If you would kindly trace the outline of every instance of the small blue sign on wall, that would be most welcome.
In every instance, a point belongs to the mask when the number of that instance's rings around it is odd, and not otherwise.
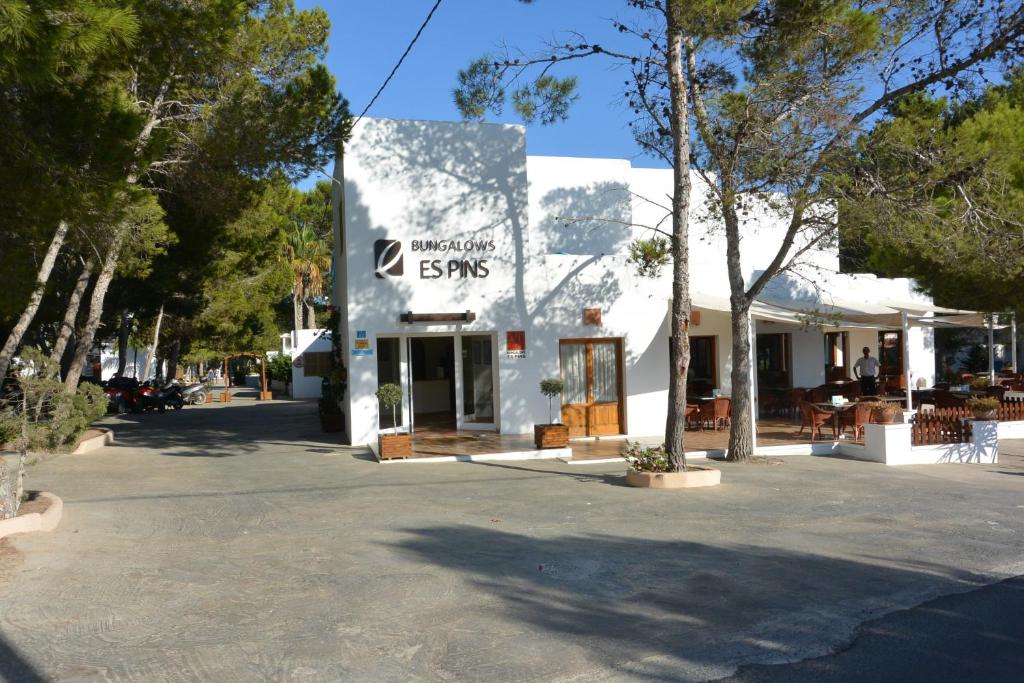
[[[365,330],[357,330],[354,345],[352,351],[352,356],[372,356],[373,352]]]

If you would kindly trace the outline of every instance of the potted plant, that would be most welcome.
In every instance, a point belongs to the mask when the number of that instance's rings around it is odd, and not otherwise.
[[[870,416],[870,422],[877,424],[894,424],[902,415],[902,407],[898,404],[881,401],[876,401],[869,404],[871,409]]]
[[[714,468],[691,465],[687,465],[683,471],[676,471],[668,457],[665,446],[644,446],[638,442],[627,441],[622,454],[629,466],[626,476],[627,485],[635,487],[665,489],[691,488],[717,485],[721,483],[721,471]]]
[[[970,382],[970,385],[973,390],[984,391],[989,387],[991,383],[989,377],[985,376],[981,377],[977,377]]]
[[[999,399],[992,397],[980,397],[968,399],[966,403],[967,408],[971,410],[976,420],[993,420],[997,419],[997,412],[1000,406]]]
[[[397,414],[397,407],[401,404],[403,393],[399,385],[392,383],[388,383],[380,386],[375,394],[382,404],[392,410],[394,430],[392,434],[379,433],[378,440],[378,450],[380,459],[406,458],[412,456],[412,449],[411,434],[407,433],[402,434],[398,433]]]
[[[549,423],[535,425],[535,444],[538,449],[559,448],[568,447],[569,435],[568,427],[560,422],[553,422],[553,399],[560,396],[564,389],[564,382],[558,378],[549,378],[541,381],[539,387],[542,394],[548,398],[549,404]]]

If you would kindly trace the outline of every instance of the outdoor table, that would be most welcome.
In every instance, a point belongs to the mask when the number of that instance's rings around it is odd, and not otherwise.
[[[822,402],[820,403],[813,403],[812,405],[829,411],[833,413],[834,429],[834,433],[838,439],[839,438],[840,432],[840,424],[839,419],[840,413],[857,405],[857,402],[850,402],[839,404],[838,405],[828,402]]]

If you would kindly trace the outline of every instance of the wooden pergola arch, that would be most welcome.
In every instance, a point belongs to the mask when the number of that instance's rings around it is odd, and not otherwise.
[[[239,357],[249,357],[253,358],[259,362],[261,370],[261,380],[259,394],[259,400],[268,400],[272,399],[272,392],[268,389],[266,372],[267,364],[266,353],[246,352],[237,352],[223,356],[223,363],[224,390],[221,395],[221,402],[227,402],[231,400],[229,388],[230,383],[229,366],[229,361],[234,358]]]

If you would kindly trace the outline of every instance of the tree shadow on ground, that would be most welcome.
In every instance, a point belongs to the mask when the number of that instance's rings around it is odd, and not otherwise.
[[[845,639],[862,620],[889,608],[888,597],[922,590],[921,582],[957,584],[971,577],[953,568],[917,570],[795,551],[745,545],[715,545],[684,540],[655,540],[643,537],[653,519],[638,519],[635,538],[598,534],[562,535],[546,538],[468,526],[406,528],[407,538],[395,545],[405,553],[447,571],[455,571],[487,597],[465,608],[495,613],[484,618],[518,622],[530,634],[547,634],[574,647],[582,644],[588,661],[609,671],[656,680],[690,679],[694,670],[729,673],[736,663],[790,661],[821,654]]]
[[[29,661],[23,658],[20,652],[0,637],[0,679],[7,681],[22,683],[41,683],[45,680]]]
[[[113,429],[115,436],[114,448],[121,447],[152,449],[165,456],[222,458],[254,453],[267,446],[284,446],[315,453],[340,452],[348,447],[343,445],[344,433],[323,433],[319,424],[316,401],[259,401],[242,398],[236,395],[230,403],[216,403],[160,413],[132,413],[103,420],[101,425]]]

